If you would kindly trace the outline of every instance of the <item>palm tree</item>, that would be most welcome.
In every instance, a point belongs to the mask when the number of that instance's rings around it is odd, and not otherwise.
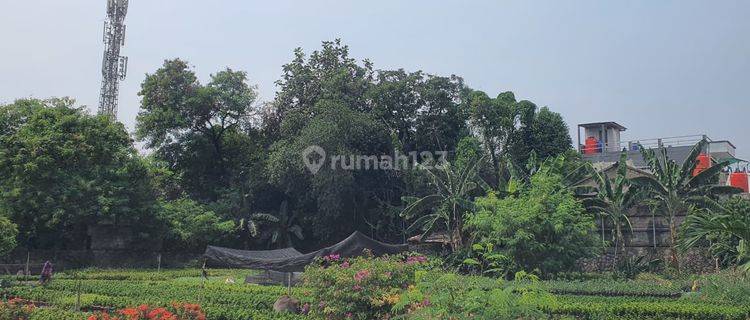
[[[712,181],[722,169],[729,165],[730,161],[723,161],[708,168],[694,176],[693,172],[698,163],[697,158],[700,153],[709,143],[704,139],[695,145],[683,163],[678,164],[667,156],[666,148],[660,148],[658,154],[652,149],[646,149],[641,145],[639,145],[642,155],[653,175],[637,177],[630,180],[635,184],[644,188],[653,204],[654,208],[669,218],[671,254],[672,263],[679,268],[676,250],[677,229],[675,219],[676,215],[690,212],[691,208],[721,208],[715,199],[722,194],[736,193],[738,189],[732,187],[713,184]]]
[[[411,232],[421,230],[422,239],[443,228],[449,234],[451,248],[454,252],[463,246],[462,232],[464,214],[473,208],[470,192],[477,187],[476,165],[481,159],[462,168],[456,169],[447,162],[434,169],[425,170],[429,175],[434,192],[420,198],[411,196],[402,198],[407,204],[406,208],[401,212],[401,216],[407,219],[416,219],[406,231]],[[427,214],[419,215],[426,212]]]
[[[296,212],[290,214],[288,208],[288,201],[283,201],[280,206],[279,210],[276,214],[260,213],[251,214],[246,223],[248,231],[251,237],[256,238],[267,239],[269,246],[279,246],[292,247],[294,243],[294,239],[300,240],[304,240],[302,229],[297,223],[298,216]],[[267,225],[266,229],[261,231],[261,225]],[[240,224],[241,229],[243,226],[243,220]]]
[[[679,243],[680,249],[685,250],[692,248],[700,244],[702,240],[714,234],[728,234],[738,238],[739,242],[736,249],[737,253],[736,262],[743,272],[750,273],[750,216],[743,214],[734,214],[731,212],[725,212],[718,214],[713,214],[709,211],[704,211],[687,217],[684,223],[682,236]]]
[[[629,211],[638,204],[642,192],[636,187],[631,185],[630,181],[627,177],[627,154],[623,152],[617,164],[617,174],[613,179],[599,171],[595,170],[591,167],[591,176],[596,184],[596,196],[588,198],[584,198],[583,202],[589,211],[598,213],[603,217],[609,218],[612,222],[615,229],[614,240],[615,249],[614,258],[615,266],[617,262],[617,254],[620,248],[624,254],[625,248],[622,226],[625,225],[632,231],[632,226],[628,216]]]

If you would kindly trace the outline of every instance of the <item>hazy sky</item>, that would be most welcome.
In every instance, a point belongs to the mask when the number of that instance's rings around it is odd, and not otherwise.
[[[201,79],[225,67],[248,71],[251,83],[258,85],[262,100],[271,100],[275,91],[274,81],[281,75],[281,65],[291,60],[293,48],[302,47],[308,52],[319,48],[320,41],[342,38],[355,58],[370,58],[376,68],[418,70],[441,75],[461,75],[469,86],[492,95],[511,89],[519,99],[527,99],[561,113],[574,131],[577,123],[615,120],[628,128],[622,139],[636,139],[704,133],[715,139],[730,139],[738,148],[738,156],[749,160],[750,84],[750,1],[382,1],[253,1],[131,0],[127,19],[127,40],[122,53],[130,58],[128,77],[121,83],[119,119],[132,131],[139,104],[137,93],[144,74],[155,71],[165,59],[179,57],[191,62]],[[96,110],[101,79],[102,33],[106,0],[0,0],[0,104],[22,97],[70,96]]]

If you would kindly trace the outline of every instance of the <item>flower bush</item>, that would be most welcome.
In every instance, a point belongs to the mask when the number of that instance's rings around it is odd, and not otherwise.
[[[0,319],[28,320],[35,307],[34,304],[25,301],[20,299],[11,299],[6,302],[0,301]]]
[[[368,256],[342,259],[339,255],[334,254],[325,257],[306,268],[304,275],[304,286],[309,289],[304,300],[313,301],[302,306],[302,312],[314,316],[322,317],[326,319],[390,319],[393,315],[392,308],[400,299],[401,293],[415,283],[415,271],[431,268],[431,264],[426,257],[417,255],[407,255],[387,256],[376,258]]]
[[[117,311],[117,315],[112,316],[107,313],[100,313],[89,316],[88,320],[206,320],[206,317],[198,304],[182,304],[174,303],[170,309],[161,307],[153,308],[147,305],[143,305],[131,308],[127,308]]]

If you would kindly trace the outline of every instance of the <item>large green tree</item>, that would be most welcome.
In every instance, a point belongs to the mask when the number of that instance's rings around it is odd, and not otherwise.
[[[25,245],[48,248],[57,247],[81,248],[85,246],[87,228],[99,222],[141,224],[144,232],[152,226],[155,197],[145,164],[136,151],[123,125],[103,116],[90,116],[80,108],[73,107],[73,101],[68,99],[39,100],[29,99],[0,107],[0,122],[9,124],[0,135],[0,207],[19,227],[21,243]]]
[[[524,100],[518,102],[512,92],[503,92],[493,99],[483,92],[479,91],[473,91],[470,96],[470,110],[469,123],[474,133],[480,138],[488,152],[496,171],[499,175],[503,175],[509,162],[516,166],[526,165],[532,158],[544,159],[566,153],[570,149],[572,144],[567,125],[559,114],[552,112],[546,107],[539,109],[534,103]]]
[[[136,136],[146,142],[146,146],[154,150],[156,158],[166,162],[169,168],[179,174],[184,190],[192,197],[204,202],[218,201],[227,191],[252,178],[250,169],[263,147],[250,123],[256,97],[255,89],[247,84],[247,76],[244,72],[227,69],[213,74],[207,84],[202,85],[184,60],[167,60],[162,67],[152,74],[146,76],[139,94],[142,98],[141,109],[137,117]]]

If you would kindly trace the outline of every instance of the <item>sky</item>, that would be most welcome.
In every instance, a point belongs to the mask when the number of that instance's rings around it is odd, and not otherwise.
[[[228,67],[248,72],[250,83],[258,87],[261,101],[272,100],[277,89],[274,83],[282,74],[281,66],[291,60],[296,46],[308,52],[319,48],[321,41],[339,38],[350,47],[350,54],[357,59],[371,59],[376,69],[422,70],[430,74],[462,76],[468,86],[494,95],[504,91],[513,91],[518,99],[527,99],[561,114],[570,126],[573,140],[577,123],[615,121],[627,127],[622,140],[705,134],[715,140],[731,140],[737,147],[737,157],[750,159],[749,123],[750,119],[750,1],[409,1],[389,0],[367,1],[131,0],[126,20],[127,34],[122,54],[129,57],[128,77],[121,83],[118,119],[132,132],[140,101],[137,94],[145,75],[158,69],[165,59],[180,58],[188,61],[204,83],[211,74]],[[0,103],[9,103],[18,98],[72,97],[95,112],[98,105],[103,51],[102,34],[106,0],[0,0]]]

